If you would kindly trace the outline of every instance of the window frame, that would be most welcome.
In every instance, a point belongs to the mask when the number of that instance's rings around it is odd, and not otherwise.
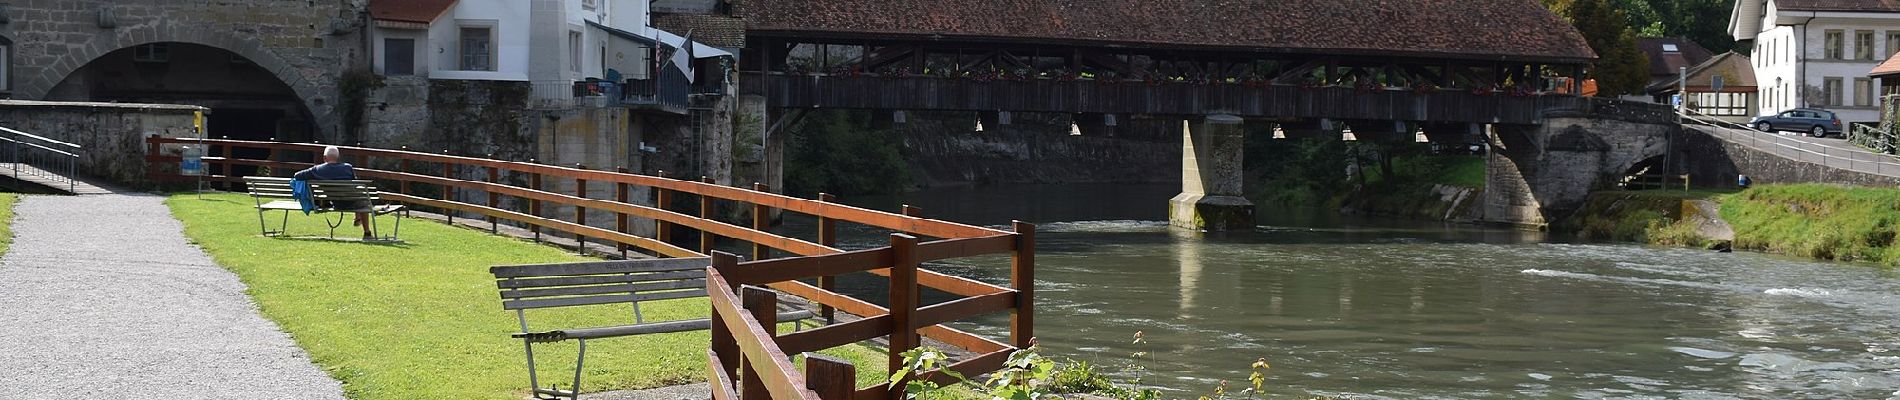
[[[10,94],[13,90],[11,72],[13,72],[12,64],[13,60],[13,42],[8,38],[4,37],[0,37],[0,94]]]
[[[1844,30],[1834,29],[1824,31],[1824,53],[1823,58],[1830,60],[1842,60],[1845,56],[1844,48],[1846,39]]]
[[[456,66],[458,71],[487,72],[499,71],[500,55],[498,51],[499,25],[496,21],[488,20],[458,20],[456,26]],[[472,36],[468,34],[474,30],[481,30],[486,32],[486,45],[483,49],[485,58],[485,69],[475,69],[471,62],[471,57],[476,55],[470,53]]]
[[[1873,106],[1873,84],[1872,79],[1864,77],[1857,77],[1853,79],[1854,103],[1854,107],[1869,107]]]
[[[1835,106],[1842,105],[1844,100],[1845,82],[1841,77],[1823,77],[1823,106]]]
[[[569,39],[568,45],[569,59],[569,71],[577,75],[582,74],[584,58],[583,46],[584,40],[583,34],[579,31],[570,30],[568,35]]]
[[[148,43],[139,45],[133,46],[132,51],[132,58],[135,63],[165,63],[169,62],[169,43]]]
[[[417,59],[416,54],[416,47],[417,39],[409,37],[384,37],[382,45],[383,71],[383,76],[411,76],[418,75]],[[392,51],[391,42],[402,41],[408,42],[408,51],[404,52],[401,56],[406,57],[408,65],[406,70],[399,71],[402,73],[395,73],[391,56],[398,54]]]
[[[1855,43],[1855,60],[1874,60],[1876,55],[1873,50],[1876,44],[1875,30],[1856,30],[1854,39]]]

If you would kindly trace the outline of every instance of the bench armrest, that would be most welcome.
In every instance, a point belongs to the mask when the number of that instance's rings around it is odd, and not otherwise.
[[[556,342],[574,339],[591,339],[661,333],[683,332],[710,329],[710,319],[695,319],[620,326],[558,330],[542,332],[516,333],[512,337],[526,340],[532,343],[543,343]],[[788,322],[812,318],[814,314],[807,310],[778,313],[779,322]]]

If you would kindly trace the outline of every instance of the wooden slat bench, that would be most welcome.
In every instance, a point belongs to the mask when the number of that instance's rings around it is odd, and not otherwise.
[[[330,229],[330,237],[334,238],[336,229],[354,213],[367,213],[371,215],[367,222],[371,225],[371,231],[378,233],[364,240],[383,241],[399,241],[401,218],[397,218],[395,226],[390,236],[382,236],[376,225],[376,216],[406,211],[405,206],[396,204],[376,205],[380,199],[379,192],[373,181],[363,180],[307,180],[311,197],[317,203],[313,213],[339,213],[336,223],[325,220]],[[265,236],[285,236],[289,215],[293,211],[303,211],[302,206],[293,194],[292,178],[259,177],[249,176],[243,178],[256,205],[261,233]],[[268,211],[283,211],[279,229],[269,230],[265,220]]]
[[[711,264],[707,257],[588,262],[490,267],[490,271],[496,278],[504,310],[516,311],[521,332],[511,336],[523,340],[533,396],[538,399],[577,399],[587,340],[646,334],[680,332],[710,329],[710,319],[645,322],[639,302],[702,297],[706,297],[705,269]],[[631,304],[634,324],[532,331],[525,310],[562,307]],[[548,343],[575,340],[579,346],[572,386],[567,390],[539,387],[533,348],[536,343]],[[808,310],[778,313],[779,321],[793,321],[811,318],[814,314]]]

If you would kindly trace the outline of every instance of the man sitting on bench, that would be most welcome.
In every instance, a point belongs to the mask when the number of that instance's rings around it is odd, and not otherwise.
[[[323,163],[295,173],[292,177],[297,180],[355,180],[356,176],[351,164],[340,162],[341,154],[340,148],[333,146],[326,146],[323,151]],[[365,240],[376,237],[367,221],[368,213],[357,212],[353,225],[362,227]],[[367,209],[371,206],[366,200],[356,204],[333,204],[329,206],[336,209]]]

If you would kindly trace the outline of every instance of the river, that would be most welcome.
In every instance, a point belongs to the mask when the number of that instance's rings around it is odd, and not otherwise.
[[[850,199],[846,202],[893,211],[898,203],[918,205],[932,218],[999,227],[1016,218],[1038,223],[1037,334],[1048,355],[1090,361],[1121,379],[1138,378],[1184,399],[1210,393],[1221,379],[1243,388],[1252,362],[1263,357],[1272,365],[1266,389],[1277,398],[1314,395],[1395,399],[1564,397],[1577,398],[1900,398],[1900,275],[1874,266],[1810,261],[1755,253],[1725,253],[1632,245],[1573,243],[1531,231],[1343,217],[1324,210],[1259,210],[1261,227],[1251,232],[1202,235],[1167,228],[1164,203],[1178,188],[1170,185],[1003,185],[926,190],[897,197]],[[1007,282],[1006,258],[985,258],[932,266],[944,272],[995,282]],[[847,248],[887,244],[884,232],[842,226]],[[1007,322],[996,315],[957,326],[997,337],[1006,336]],[[881,299],[881,279],[855,278],[844,283],[868,299]],[[809,222],[790,219],[788,231],[810,231]],[[1132,344],[1135,332],[1144,332],[1146,344]]]

